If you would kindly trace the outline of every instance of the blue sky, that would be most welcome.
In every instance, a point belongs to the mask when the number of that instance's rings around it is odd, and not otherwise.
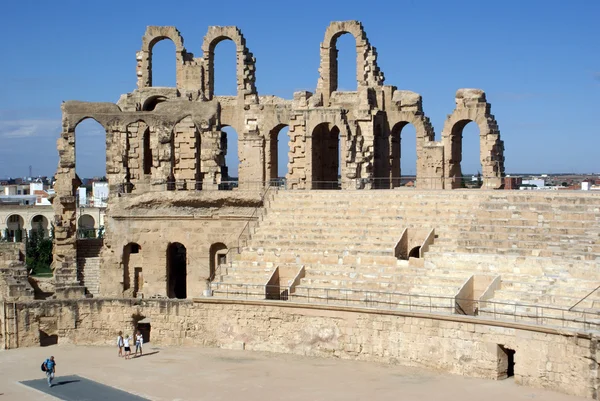
[[[60,131],[60,105],[63,100],[117,101],[120,95],[136,89],[135,56],[147,25],[176,25],[184,37],[187,50],[200,57],[202,39],[210,25],[238,25],[247,39],[247,45],[257,59],[257,86],[260,94],[271,94],[290,99],[296,90],[315,90],[318,76],[320,42],[330,21],[356,19],[362,21],[371,44],[378,48],[378,64],[385,74],[387,84],[420,93],[439,140],[445,118],[453,109],[456,89],[470,87],[485,89],[505,142],[506,172],[600,172],[597,160],[600,141],[600,4],[599,0],[560,1],[401,1],[376,3],[363,1],[230,1],[214,2],[186,1],[173,2],[157,1],[6,1],[0,14],[0,121],[0,177],[25,176],[31,164],[34,175],[53,175],[57,165],[56,140]],[[77,172],[84,177],[104,174],[104,133],[90,120],[77,128]],[[222,42],[216,49],[216,94],[235,93],[235,56],[232,42]],[[164,40],[155,47],[155,86],[174,84],[173,46]],[[340,37],[340,88],[355,89],[355,57],[350,35]],[[479,171],[477,128],[469,124],[465,129],[463,171]],[[409,174],[415,171],[414,129],[403,131],[403,173]],[[236,171],[236,161],[229,158],[230,169]],[[230,155],[235,153],[234,145],[230,145]]]

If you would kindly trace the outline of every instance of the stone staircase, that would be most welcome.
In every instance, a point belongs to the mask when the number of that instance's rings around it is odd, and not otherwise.
[[[85,287],[88,296],[97,296],[100,291],[100,271],[101,261],[100,254],[103,244],[103,239],[87,239],[85,240],[78,240],[77,251],[77,277],[81,285]]]
[[[441,191],[397,190],[372,190],[368,191],[280,191],[269,204],[262,219],[247,245],[226,270],[220,281],[230,288],[235,285],[252,284],[257,290],[252,296],[261,297],[260,285],[264,285],[276,266],[293,264],[305,266],[305,276],[292,291],[291,298],[340,298],[341,303],[380,302],[399,304],[404,303],[390,298],[389,292],[408,294],[434,306],[452,307],[451,299],[473,274],[501,277],[501,283],[490,301],[510,304],[530,303],[563,308],[572,306],[600,284],[598,269],[600,257],[600,194],[578,192],[496,191],[469,190]],[[436,239],[422,260],[398,260],[393,252],[396,244],[404,228],[435,228]],[[588,309],[600,306],[600,290],[577,307]],[[486,306],[480,304],[480,311],[485,312]]]

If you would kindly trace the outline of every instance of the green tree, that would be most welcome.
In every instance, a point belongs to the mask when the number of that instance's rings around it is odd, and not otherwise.
[[[33,274],[47,273],[51,273],[51,265],[53,257],[52,252],[53,243],[52,238],[44,238],[44,233],[40,230],[31,230],[29,237],[27,240],[26,259],[26,264]]]

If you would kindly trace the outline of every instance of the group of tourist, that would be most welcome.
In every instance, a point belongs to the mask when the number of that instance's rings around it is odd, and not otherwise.
[[[117,340],[118,354],[119,357],[123,357],[126,359],[130,359],[131,355],[131,344],[134,340],[132,335],[126,336],[128,337],[123,337],[123,332],[119,331]],[[136,357],[139,351],[141,357],[143,354],[143,337],[140,331],[138,330],[135,336],[135,345],[136,347],[134,357]]]

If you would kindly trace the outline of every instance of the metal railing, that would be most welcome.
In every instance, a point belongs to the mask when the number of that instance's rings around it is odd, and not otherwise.
[[[214,295],[230,299],[249,300],[277,300],[311,304],[354,307],[362,307],[386,310],[396,310],[453,315],[470,316],[501,321],[584,330],[600,330],[600,312],[588,311],[571,311],[565,308],[491,301],[482,301],[445,296],[427,295],[369,290],[360,290],[354,289],[298,286],[293,293],[288,286],[272,286],[260,284],[213,282],[211,286]],[[471,315],[464,311],[459,305],[460,301],[473,303],[475,312]]]

